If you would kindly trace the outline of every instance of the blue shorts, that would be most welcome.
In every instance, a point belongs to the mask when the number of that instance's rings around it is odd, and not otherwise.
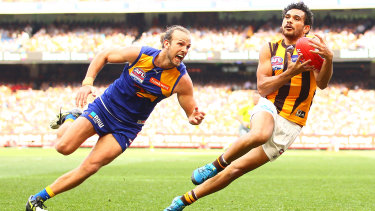
[[[101,137],[107,134],[112,134],[120,145],[124,151],[130,146],[132,142],[140,131],[141,131],[142,125],[133,124],[125,122],[121,122],[113,117],[101,104],[101,100],[95,100],[94,102],[90,103],[87,109],[81,115],[90,121],[98,135]]]

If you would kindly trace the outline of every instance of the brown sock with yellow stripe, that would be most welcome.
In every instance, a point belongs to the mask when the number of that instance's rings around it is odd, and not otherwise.
[[[198,199],[195,194],[193,190],[190,191],[186,193],[182,196],[181,197],[182,202],[186,205],[186,206],[191,204],[195,202]]]
[[[223,155],[223,154],[215,160],[212,164],[216,167],[217,171],[219,172],[226,168],[230,163],[228,163],[224,160]]]

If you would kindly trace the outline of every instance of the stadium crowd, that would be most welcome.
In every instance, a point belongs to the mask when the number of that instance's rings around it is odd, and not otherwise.
[[[51,24],[42,23],[18,22],[0,23],[0,51],[21,52],[60,52],[64,51],[75,52],[96,52],[107,46],[120,45],[147,45],[160,48],[160,34],[164,26],[168,23],[161,23],[156,18],[148,29],[140,30],[140,27],[133,27],[128,23],[115,23],[108,21],[101,22],[89,21],[77,24],[69,22],[57,21]],[[279,30],[279,26],[275,24],[281,22],[275,17],[265,21],[253,21],[235,20],[228,18],[220,20],[220,25],[212,16],[208,15],[200,14],[204,18],[199,18],[193,13],[183,13],[182,17],[174,19],[171,24],[181,24],[188,27],[192,33],[192,51],[235,51],[252,50],[258,51],[260,47],[259,44],[281,37]],[[327,15],[324,19],[316,21],[315,27],[312,29],[312,33],[318,33],[324,35],[333,50],[348,49],[371,49],[375,48],[375,42],[371,41],[375,39],[375,20],[371,19],[349,19],[344,21]],[[139,20],[141,25],[148,25]]]
[[[232,90],[231,86],[225,85],[196,85],[196,97],[201,109],[207,113],[205,120],[200,126],[193,126],[188,124],[182,110],[177,106],[176,97],[168,98],[160,103],[150,117],[142,133],[187,134],[185,133],[198,134],[237,135],[239,123],[236,119],[236,111],[251,100],[255,90]],[[375,118],[375,90],[357,89],[349,89],[341,85],[332,85],[324,90],[318,90],[309,114],[307,125],[303,129],[303,134],[308,135],[375,135],[375,128],[373,122]],[[74,107],[74,96],[79,86],[61,85],[47,88],[43,90],[35,90],[22,86],[17,89],[9,85],[1,85],[0,90],[0,132],[9,134],[42,133],[54,132],[49,127],[49,120],[55,116],[61,107],[66,110]],[[105,90],[105,86],[99,86],[99,93]]]
[[[52,24],[25,22],[0,22],[0,51],[17,52],[96,52],[107,46],[118,45],[147,45],[160,48],[160,34],[166,24],[155,19],[150,27],[143,29],[139,27],[144,20],[139,19],[140,23],[132,24],[107,21],[65,22],[56,21]],[[23,75],[30,75],[28,67],[9,65],[4,68],[10,71],[3,71],[0,83],[0,134],[54,133],[48,126],[50,119],[54,117],[61,107],[65,110],[74,108],[74,96],[80,83],[67,83],[62,81],[76,81],[84,78],[75,68],[67,69],[58,64],[50,64],[49,69],[53,69],[53,75],[39,70],[38,78],[25,83],[19,77]],[[151,115],[142,133],[188,134],[218,134],[237,135],[239,123],[236,119],[237,110],[250,101],[256,85],[255,76],[246,83],[233,80],[246,77],[234,76],[230,82],[214,81],[220,77],[211,77],[210,84],[199,79],[208,77],[203,72],[192,78],[195,84],[196,95],[200,108],[207,113],[206,118],[200,126],[192,126],[186,121],[182,110],[177,105],[175,97],[169,98],[159,104]],[[325,91],[318,90],[306,125],[301,132],[305,135],[375,135],[375,107],[375,81],[367,76],[349,69],[347,74],[334,73],[333,82]],[[280,37],[278,19],[274,17],[266,21],[251,21],[224,19],[218,24],[214,16],[191,13],[183,13],[181,17],[171,22],[189,27],[192,34],[192,51],[221,51],[252,50],[256,51],[260,48],[259,44]],[[324,19],[318,20],[311,32],[323,34],[332,49],[375,49],[375,19],[352,19],[344,21],[327,15]],[[107,84],[99,84],[99,92],[103,92]],[[77,69],[87,69],[85,65]],[[352,82],[346,80],[352,78]]]

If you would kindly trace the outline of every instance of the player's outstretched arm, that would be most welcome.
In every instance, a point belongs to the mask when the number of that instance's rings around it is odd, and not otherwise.
[[[190,124],[194,125],[198,125],[203,121],[205,114],[204,112],[199,111],[197,104],[194,98],[193,91],[193,85],[190,76],[186,73],[180,80],[175,89],[180,106],[183,108],[188,118]]]
[[[79,107],[84,107],[87,103],[87,98],[91,93],[94,97],[96,96],[94,86],[93,88],[93,83],[97,75],[104,66],[105,64],[110,63],[123,63],[127,62],[131,63],[136,60],[140,52],[141,47],[130,46],[132,47],[118,47],[108,48],[98,53],[94,58],[90,64],[87,71],[85,78],[82,83],[82,87],[79,90],[76,96],[76,105]]]
[[[320,72],[314,72],[314,75],[316,80],[317,86],[321,89],[325,89],[328,85],[333,73],[333,52],[328,46],[325,40],[319,35],[315,34],[315,36],[319,38],[319,41],[312,39],[309,41],[309,45],[315,48],[315,50],[310,52],[318,54],[324,58],[324,61],[321,68]]]

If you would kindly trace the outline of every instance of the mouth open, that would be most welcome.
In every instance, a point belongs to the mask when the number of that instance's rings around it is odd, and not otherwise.
[[[175,57],[180,63],[184,58],[184,56],[182,55],[176,55]]]

